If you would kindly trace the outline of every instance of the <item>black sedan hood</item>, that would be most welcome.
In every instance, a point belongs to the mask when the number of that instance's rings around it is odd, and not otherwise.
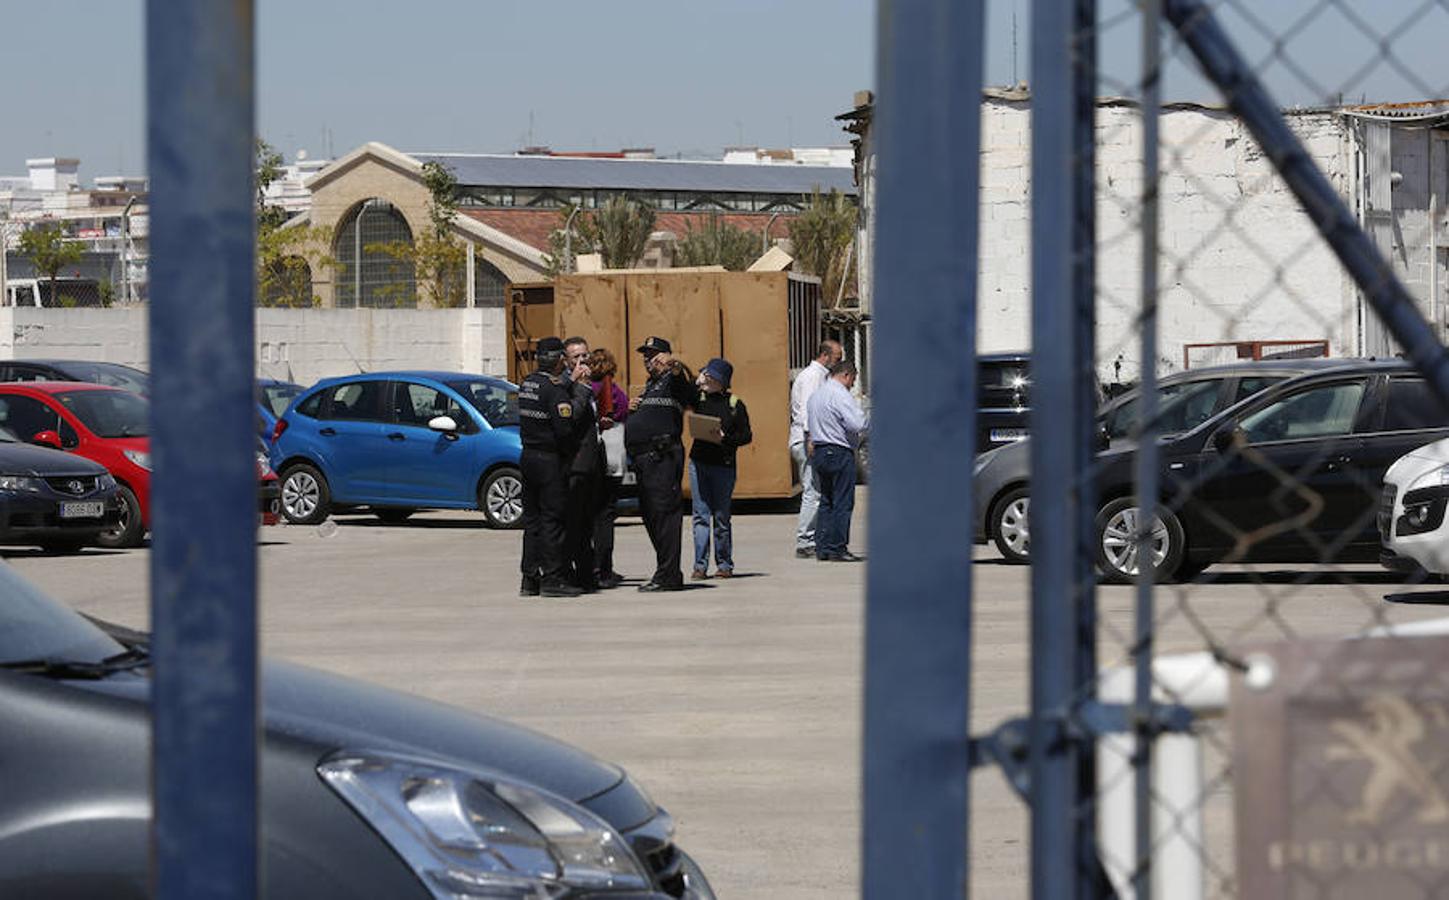
[[[494,772],[534,785],[576,802],[589,799],[617,785],[624,778],[622,771],[566,744],[508,723],[407,694],[293,664],[267,660],[263,665],[264,722],[269,736],[284,737],[315,745],[319,760],[333,750],[380,751],[452,764],[467,771]],[[149,694],[149,678],[113,678],[102,681],[79,683],[95,690],[146,702]]]
[[[74,475],[91,476],[102,474],[107,470],[97,463],[73,454],[54,449],[15,442],[0,442],[0,474],[42,477],[58,477]]]

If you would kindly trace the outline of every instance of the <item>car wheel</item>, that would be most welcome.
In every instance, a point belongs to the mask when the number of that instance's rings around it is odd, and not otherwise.
[[[1030,540],[1028,515],[1030,503],[1029,490],[1023,486],[1008,491],[994,506],[990,526],[994,543],[1005,560],[1014,564],[1024,564],[1030,562]]]
[[[1098,566],[1105,580],[1117,584],[1132,583],[1137,578],[1140,562],[1135,539],[1139,526],[1140,511],[1133,498],[1119,498],[1102,507],[1095,519],[1096,550]],[[1159,507],[1147,545],[1153,560],[1154,580],[1165,580],[1178,570],[1182,563],[1185,549],[1185,535],[1179,520],[1171,511]]]
[[[281,496],[281,511],[289,522],[296,524],[315,525],[326,519],[330,512],[330,492],[324,478],[316,468],[308,464],[298,464],[288,468],[282,477]]]
[[[374,515],[383,522],[389,524],[402,524],[417,511],[415,509],[407,508],[388,508],[373,510]]]
[[[144,531],[139,501],[131,489],[123,485],[118,488],[118,496],[121,502],[121,516],[116,526],[100,533],[96,539],[96,544],[102,547],[112,549],[139,547],[143,541]]]
[[[513,528],[521,526],[523,506],[522,495],[522,476],[518,469],[503,468],[497,470],[487,477],[479,489],[479,507],[485,515],[489,526],[495,528]]]

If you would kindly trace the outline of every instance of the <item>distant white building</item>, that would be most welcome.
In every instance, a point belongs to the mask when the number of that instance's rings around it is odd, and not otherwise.
[[[853,165],[853,148],[846,146],[807,148],[771,149],[750,146],[746,147],[729,147],[725,149],[722,161],[726,163],[756,165],[790,165],[823,166],[848,168]]]
[[[142,302],[147,296],[148,218],[146,178],[107,175],[96,179],[92,188],[82,187],[79,158],[49,157],[26,160],[28,175],[0,177],[0,243],[6,251],[5,270],[8,281],[36,277],[32,262],[17,253],[20,233],[42,223],[58,223],[69,238],[83,245],[84,256],[74,269],[63,273],[66,277],[92,283],[95,293],[86,302],[99,295],[98,285],[107,284],[117,302]]]
[[[330,165],[331,159],[310,159],[305,150],[299,150],[293,162],[282,167],[280,176],[268,186],[264,194],[267,204],[285,210],[289,218],[298,214],[307,212],[311,206],[311,193],[305,186],[306,181]]]

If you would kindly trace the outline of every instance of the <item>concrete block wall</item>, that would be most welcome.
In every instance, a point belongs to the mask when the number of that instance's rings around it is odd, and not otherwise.
[[[1312,225],[1246,131],[1227,113],[1201,109],[1166,110],[1162,116],[1161,248],[1165,257],[1160,273],[1159,372],[1181,369],[1184,344],[1232,340],[1277,339],[1328,339],[1335,355],[1356,352],[1356,293]],[[1021,349],[1030,345],[1030,107],[1024,103],[992,99],[983,104],[983,125],[979,348],[984,351]],[[1129,107],[1106,107],[1098,110],[1098,352],[1102,378],[1111,380],[1120,357],[1122,379],[1135,378],[1140,365],[1136,322],[1140,301],[1140,241],[1138,226],[1142,152],[1139,112]],[[1290,122],[1315,160],[1346,194],[1351,188],[1352,157],[1341,119],[1328,113],[1291,116]]]
[[[502,376],[506,374],[506,339],[502,309],[425,309],[417,310],[329,309],[257,309],[256,330],[258,375],[309,384],[323,377],[392,369],[443,369]],[[0,308],[0,358],[64,358],[108,361],[144,368],[149,367],[146,309],[60,309]]]

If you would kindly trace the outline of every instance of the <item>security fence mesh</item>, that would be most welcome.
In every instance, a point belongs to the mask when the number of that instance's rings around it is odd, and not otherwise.
[[[1069,706],[1029,720],[1034,743],[1074,742],[1082,751],[1072,830],[1096,851],[1076,856],[1080,896],[1386,898],[1449,896],[1449,643],[1449,597],[1439,580],[1449,569],[1449,399],[1442,347],[1449,299],[1449,70],[1440,59],[1449,41],[1449,0],[1282,0],[1103,0],[1073,44],[1096,52],[1094,162],[1074,167],[1070,185],[1033,177],[1037,189],[1080,190],[1090,177],[1095,204],[1095,369],[1112,396],[1098,411],[1091,467],[1073,489],[1096,509],[1089,535],[1079,534],[1058,498],[1025,496],[1032,474],[998,475],[1027,451],[1010,447],[978,460],[977,490],[988,547],[978,557],[1030,563],[1034,543],[1073,541],[1091,554],[1099,581],[1079,596],[1093,607],[1096,677],[1079,678]],[[1024,741],[1004,749],[1000,731],[994,757],[1030,770],[1026,793],[1046,790]],[[993,185],[988,132],[982,184]],[[993,286],[990,257],[983,258],[983,292]],[[1055,416],[1052,397],[1042,397],[1036,415]],[[1037,865],[1055,848],[1032,846]],[[982,300],[983,328],[995,312]]]

